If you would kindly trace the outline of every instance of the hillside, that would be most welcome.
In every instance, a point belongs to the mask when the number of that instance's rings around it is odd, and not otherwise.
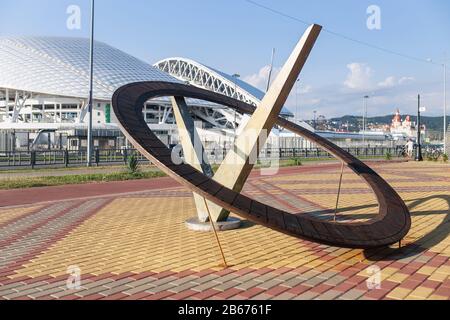
[[[349,123],[351,128],[357,128],[361,127],[362,123],[362,117],[352,116],[349,115],[338,118],[333,118],[329,120],[334,123],[335,123],[338,128],[341,124],[345,124]],[[422,116],[421,119],[422,124],[426,125],[428,130],[439,131],[443,131],[443,117],[430,117]],[[387,116],[369,117],[368,119],[368,123],[377,124],[391,124],[394,115],[385,115]],[[416,122],[417,120],[417,116],[411,116],[411,121]],[[450,125],[450,117],[448,117],[448,125]],[[403,120],[407,115],[402,115]]]

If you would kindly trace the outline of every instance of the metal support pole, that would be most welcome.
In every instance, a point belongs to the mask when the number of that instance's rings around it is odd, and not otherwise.
[[[444,63],[444,132],[443,130],[444,136],[444,153],[447,153],[447,148],[446,150],[447,144],[447,65],[445,60]]]
[[[225,256],[222,248],[218,234],[213,221],[210,211],[205,198],[204,197],[205,208],[206,206],[209,218],[213,231],[215,235],[216,240],[223,260],[223,264],[224,268],[228,268],[228,264],[227,264]]]
[[[89,119],[87,139],[87,165],[89,168],[92,164],[92,160],[93,142],[92,134],[93,112],[93,83],[94,61],[94,32],[95,4],[95,0],[91,0],[91,28],[90,51],[90,67],[89,90],[89,98],[88,105]]]
[[[421,110],[420,112],[421,106],[421,98],[419,94],[418,97],[418,109],[417,128],[417,145],[415,161],[422,162],[423,160],[421,145]]]
[[[363,145],[365,148],[366,144],[366,140],[367,122],[367,117],[368,101],[369,97],[367,94],[365,97],[364,95],[364,99],[363,124]]]
[[[334,218],[334,222],[338,221],[337,220],[337,217],[339,206],[340,195],[341,191],[343,176],[345,167],[345,163],[343,162],[342,162],[340,178],[339,183],[337,198],[335,211]]]

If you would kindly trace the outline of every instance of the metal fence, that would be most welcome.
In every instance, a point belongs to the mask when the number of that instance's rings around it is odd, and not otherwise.
[[[82,151],[55,150],[53,151],[7,152],[0,152],[0,168],[28,167],[32,168],[41,167],[73,167],[86,165],[87,159],[87,151]],[[325,159],[334,158],[329,153],[321,149],[278,148],[280,149],[263,149],[260,154],[259,160],[264,161],[275,159],[284,160],[295,159]],[[122,149],[118,150],[95,150],[93,157],[93,163],[99,166],[105,165],[126,164],[130,156],[134,155],[142,162],[149,162],[139,152],[134,149]],[[403,156],[403,148],[342,148],[355,156],[361,158],[369,158],[386,157],[389,153],[393,158]],[[228,149],[212,150],[205,150],[211,164],[220,164],[228,153]]]

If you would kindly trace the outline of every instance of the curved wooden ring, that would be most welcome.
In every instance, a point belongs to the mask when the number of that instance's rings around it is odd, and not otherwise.
[[[147,100],[159,97],[177,96],[198,99],[226,106],[250,115],[256,110],[253,106],[217,93],[182,84],[163,82],[140,82],[126,85],[120,88],[114,93],[112,101],[113,108],[123,132],[129,140],[143,155],[171,177],[194,192],[243,218],[292,236],[334,246],[365,249],[389,245],[399,242],[406,236],[411,227],[411,219],[409,211],[404,202],[391,186],[368,166],[329,141],[287,120],[280,117],[277,124],[317,144],[345,163],[370,186],[376,196],[379,206],[379,213],[376,218],[360,223],[344,223],[324,221],[304,215],[295,215],[261,203],[224,187],[187,164],[177,165],[173,163],[171,150],[166,147],[149,128],[143,117],[142,107]]]

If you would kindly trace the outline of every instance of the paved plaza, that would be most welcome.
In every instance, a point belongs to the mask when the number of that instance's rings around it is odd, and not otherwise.
[[[287,299],[450,299],[450,166],[437,163],[392,163],[369,164],[396,189],[411,210],[413,226],[401,249],[396,246],[365,251],[332,247],[294,238],[245,221],[241,229],[218,234],[230,268],[220,268],[221,257],[213,234],[189,231],[184,224],[185,220],[196,215],[192,194],[168,178],[145,181],[6,191],[0,192],[0,238],[0,299]],[[261,176],[254,171],[243,192],[252,198],[290,212],[314,216],[320,219],[333,219],[341,165],[332,163],[296,168],[282,168],[276,176]],[[366,184],[347,169],[344,175],[338,222],[349,223],[371,219],[378,211],[376,199]],[[81,288],[69,289],[67,285],[69,266],[81,269]],[[21,194],[25,200],[20,204]]]

